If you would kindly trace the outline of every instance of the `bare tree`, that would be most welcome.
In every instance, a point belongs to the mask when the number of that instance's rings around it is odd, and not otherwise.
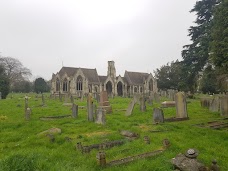
[[[22,65],[22,63],[17,59],[10,57],[0,57],[0,65],[4,66],[6,74],[10,81],[10,83],[11,87],[14,83],[19,82],[24,80],[28,80],[31,75],[32,75],[30,70]]]

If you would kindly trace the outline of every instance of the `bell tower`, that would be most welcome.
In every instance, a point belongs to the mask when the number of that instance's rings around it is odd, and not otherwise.
[[[107,76],[110,76],[114,81],[116,78],[116,72],[115,65],[114,61],[108,61],[108,69]]]

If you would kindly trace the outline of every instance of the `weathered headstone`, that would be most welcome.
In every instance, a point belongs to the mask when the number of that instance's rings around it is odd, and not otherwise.
[[[29,108],[27,108],[25,114],[25,118],[26,120],[30,120],[31,113],[31,109]]]
[[[98,108],[97,110],[96,117],[96,121],[94,121],[98,124],[100,124],[104,125],[105,123],[105,110],[102,108]]]
[[[28,107],[28,98],[29,97],[25,96],[25,110],[24,108],[26,114],[26,111]]]
[[[163,110],[159,108],[154,108],[153,113],[153,121],[155,124],[159,123],[163,123],[164,121],[164,117]]]
[[[101,107],[106,110],[107,115],[108,114],[112,113],[112,106],[111,108],[110,104],[108,100],[108,96],[107,91],[101,91],[100,96],[100,104],[99,102],[100,106]]]
[[[93,105],[93,98],[91,93],[89,93],[87,97],[87,117],[88,121],[94,121]]]
[[[146,144],[150,144],[150,140],[149,136],[144,136],[144,141]]]
[[[42,106],[46,105],[45,104],[44,96],[42,92]]]
[[[160,97],[158,93],[156,91],[154,94],[154,99],[156,103],[159,103],[160,101]]]
[[[73,118],[77,118],[78,116],[78,105],[77,105],[73,103],[72,108],[72,116]]]
[[[146,97],[142,96],[140,98],[140,110],[143,112],[147,111],[146,110],[145,98]]]
[[[186,118],[188,117],[187,110],[186,98],[183,92],[179,92],[175,95],[176,111],[176,118]]]
[[[69,95],[65,94],[64,99],[64,103],[67,103],[68,101],[68,96]]]
[[[133,98],[129,104],[127,110],[125,114],[126,116],[130,116],[131,115],[133,110],[136,103],[135,99]]]
[[[74,97],[72,95],[70,97],[72,105],[74,102]]]
[[[217,165],[217,161],[215,159],[214,161],[213,159],[212,164],[210,168],[210,171],[220,171],[220,167]]]
[[[59,99],[62,103],[62,95],[59,91]]]
[[[2,93],[0,91],[0,101],[2,98]]]
[[[223,116],[228,116],[228,95],[223,95],[225,96],[221,96],[220,99],[220,115]]]
[[[219,99],[220,98],[216,96],[216,97],[213,98],[210,104],[209,109],[211,112],[218,112],[220,107]]]
[[[150,107],[153,103],[153,101],[151,97],[152,96],[148,96],[147,102]]]

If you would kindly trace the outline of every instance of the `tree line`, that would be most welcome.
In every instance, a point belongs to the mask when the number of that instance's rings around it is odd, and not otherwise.
[[[172,61],[162,66],[154,71],[156,78],[158,82],[158,87],[161,89],[175,89],[183,91],[190,91],[193,93],[197,91],[205,93],[212,93],[223,92],[228,90],[228,0],[200,0],[202,1],[197,1],[193,8],[190,12],[196,13],[195,25],[188,28],[190,39],[192,43],[187,45],[183,46],[182,55],[182,61]]]
[[[0,56],[0,91],[3,99],[5,99],[9,93],[10,92],[22,92],[26,93],[31,92],[41,93],[50,91],[50,82],[45,81],[44,79],[40,77],[34,80],[35,81],[30,81],[29,79],[32,75],[30,70],[27,68],[23,66],[23,65],[18,59],[10,57],[6,57]]]

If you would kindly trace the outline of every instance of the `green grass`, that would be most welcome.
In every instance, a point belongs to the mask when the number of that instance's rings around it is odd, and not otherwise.
[[[79,171],[112,170],[116,171],[129,170],[133,171],[142,170],[164,171],[174,169],[169,161],[179,153],[183,153],[189,148],[195,148],[199,150],[199,154],[198,159],[207,166],[210,166],[213,159],[217,159],[219,165],[222,171],[228,170],[228,137],[227,130],[215,130],[207,128],[201,128],[191,125],[221,119],[220,114],[211,112],[207,109],[200,107],[199,99],[188,99],[188,113],[190,120],[179,122],[168,122],[157,125],[152,124],[152,111],[154,107],[159,107],[160,103],[155,103],[151,106],[147,106],[147,111],[142,113],[139,109],[139,105],[135,106],[133,113],[130,117],[125,117],[125,112],[117,109],[126,109],[131,99],[116,97],[110,100],[114,113],[106,115],[106,125],[100,125],[87,121],[87,116],[86,109],[79,109],[79,116],[77,119],[65,118],[57,120],[45,121],[41,121],[38,117],[47,116],[54,116],[71,114],[70,106],[63,106],[63,103],[58,100],[49,99],[49,94],[45,94],[45,99],[46,107],[41,107],[41,98],[35,98],[35,94],[29,94],[29,106],[32,110],[31,121],[25,121],[24,114],[24,98],[25,94],[13,94],[13,98],[8,98],[5,100],[0,100],[0,170],[9,171],[16,170],[25,171],[40,170]],[[97,165],[96,156],[98,150],[93,150],[88,154],[83,154],[75,149],[76,142],[80,142],[84,145],[89,145],[106,141],[116,140],[124,138],[119,133],[120,130],[128,130],[136,132],[140,134],[140,138],[133,141],[128,141],[120,146],[105,150],[107,162],[118,159],[160,149],[162,148],[162,140],[168,138],[172,145],[164,152],[156,156],[145,159],[138,160],[127,164],[113,167],[102,168]],[[51,143],[47,137],[43,136],[38,136],[39,133],[53,127],[62,129],[62,134],[55,136],[55,142]],[[163,110],[166,118],[175,116],[175,108],[165,108]],[[150,136],[151,142],[149,145],[143,142],[143,136]],[[75,100],[79,106],[86,106],[86,101]],[[149,130],[170,130],[166,132],[151,133]],[[73,140],[70,142],[66,141],[65,137],[69,137]],[[163,98],[162,100],[168,100]]]

